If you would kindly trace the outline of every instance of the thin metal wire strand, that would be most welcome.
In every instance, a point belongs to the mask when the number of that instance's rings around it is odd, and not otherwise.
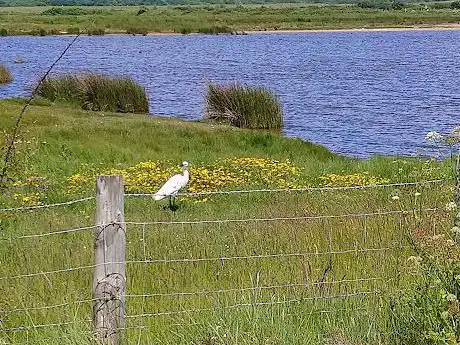
[[[332,281],[321,282],[305,283],[296,283],[273,285],[254,287],[223,289],[204,291],[180,292],[167,293],[137,294],[130,294],[124,295],[128,298],[162,297],[192,296],[201,295],[206,295],[226,293],[237,292],[241,292],[257,290],[284,289],[298,287],[303,287],[307,288],[312,286],[325,285],[344,284],[351,283],[368,282],[382,280],[387,279],[380,277],[373,277],[371,278],[364,278],[344,280]]]
[[[240,190],[222,191],[218,191],[187,193],[177,193],[178,196],[225,195],[233,194],[254,193],[267,193],[290,192],[297,192],[308,191],[312,192],[319,191],[335,191],[350,190],[380,188],[414,186],[426,184],[431,184],[451,181],[451,179],[433,179],[435,180],[430,180],[411,182],[392,183],[388,184],[374,185],[343,186],[331,187],[315,187],[293,188],[258,189]],[[151,197],[156,193],[126,193],[125,196],[130,197]]]
[[[387,279],[382,277],[374,277],[370,278],[346,279],[343,280],[320,282],[315,282],[307,284],[303,283],[294,283],[274,285],[263,286],[226,289],[222,289],[206,291],[180,292],[168,293],[157,293],[136,295],[126,294],[125,297],[130,298],[163,297],[191,296],[202,295],[217,294],[235,292],[241,292],[257,290],[278,289],[284,289],[294,287],[303,287],[307,288],[312,286],[325,285],[345,284],[350,283],[358,283],[382,280]],[[32,307],[18,308],[7,310],[0,310],[0,314],[9,314],[36,311],[47,310],[57,308],[67,307],[73,305],[93,302],[99,300],[99,298],[94,298],[90,299],[80,300],[39,307]]]
[[[109,224],[105,225],[94,225],[79,227],[63,229],[51,232],[36,234],[27,235],[23,235],[15,237],[7,238],[0,238],[0,240],[8,241],[13,240],[32,238],[37,238],[50,236],[62,234],[67,233],[73,233],[85,230],[92,230],[98,227],[110,225],[114,225],[112,224]]]
[[[334,255],[338,255],[350,253],[363,253],[396,250],[401,250],[411,248],[410,246],[396,246],[392,247],[365,248],[357,249],[359,248],[337,251],[315,252],[284,253],[251,255],[245,256],[226,256],[206,258],[189,258],[167,259],[159,259],[137,260],[127,261],[126,264],[135,264],[170,263],[191,263],[198,262],[221,261],[256,259],[270,258],[291,257],[311,256]]]
[[[154,313],[147,313],[135,315],[129,315],[124,318],[128,319],[133,318],[153,317],[193,313],[197,312],[212,311],[222,309],[233,309],[243,307],[249,307],[268,306],[286,304],[294,303],[298,303],[306,301],[318,300],[343,299],[374,294],[375,295],[379,295],[381,290],[373,290],[371,291],[360,291],[348,294],[334,295],[328,296],[308,297],[299,299],[295,299],[276,301],[265,302],[245,303],[240,303],[232,305],[226,306],[220,306],[212,308],[204,308],[183,310],[173,311],[169,311]]]
[[[14,276],[0,277],[0,281],[5,280],[26,278],[40,276],[46,276],[51,274],[55,274],[81,270],[88,269],[92,269],[96,267],[117,264],[141,264],[164,263],[182,263],[214,261],[245,260],[244,259],[272,258],[289,257],[311,256],[328,255],[332,254],[337,255],[351,253],[361,253],[405,249],[411,247],[403,246],[396,246],[394,247],[350,249],[341,251],[313,252],[287,253],[269,254],[265,254],[245,256],[235,256],[225,257],[225,256],[209,258],[190,258],[168,259],[129,260],[124,262],[108,262],[63,269],[55,270],[51,271],[22,274]]]
[[[0,212],[10,212],[25,211],[43,209],[52,208],[62,206],[66,206],[91,200],[96,199],[94,198],[96,197],[92,196],[91,197],[87,197],[79,199],[71,200],[66,202],[58,203],[43,205],[32,206],[28,206],[13,208],[0,208]]]
[[[428,209],[400,210],[396,210],[367,213],[354,213],[338,215],[327,215],[309,216],[287,217],[258,218],[238,219],[221,219],[207,220],[185,221],[154,221],[150,222],[134,221],[125,221],[124,224],[131,225],[182,225],[211,224],[234,223],[260,222],[283,221],[310,220],[341,218],[358,218],[376,216],[385,215],[408,214],[415,212],[433,212],[443,210],[440,208],[426,208]]]

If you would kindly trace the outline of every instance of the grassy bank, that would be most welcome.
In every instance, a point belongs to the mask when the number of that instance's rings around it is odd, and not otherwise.
[[[291,219],[239,223],[171,224],[128,225],[127,310],[127,344],[386,344],[392,330],[388,324],[386,301],[388,293],[395,293],[413,279],[404,262],[410,254],[405,237],[410,229],[421,228],[437,233],[448,227],[451,215],[443,210],[431,213],[422,209],[444,206],[451,196],[450,184],[429,184],[420,186],[329,191],[237,194],[179,198],[179,211],[173,213],[148,197],[125,197],[125,220],[146,222],[227,219],[261,219],[282,217]],[[93,112],[35,104],[27,111],[8,192],[0,195],[1,207],[54,203],[94,194],[94,175],[104,173],[124,174],[127,192],[152,192],[174,171],[178,162],[188,159],[192,176],[189,191],[370,184],[443,178],[449,175],[449,165],[432,160],[377,157],[369,160],[356,160],[338,156],[321,147],[268,132],[244,130],[223,126],[142,115]],[[92,269],[85,268],[56,273],[52,271],[93,265],[92,229],[32,238],[20,236],[93,225],[94,199],[69,206],[22,212],[0,212],[2,245],[0,249],[0,319],[2,328],[31,327],[0,333],[0,343],[13,344],[90,344],[91,290]],[[0,101],[0,125],[11,130],[22,101]],[[366,217],[313,218],[317,216],[390,211],[415,210],[406,214],[370,215]],[[138,263],[143,260],[205,258],[210,261],[189,261]],[[55,305],[48,309],[30,309]],[[49,325],[33,329],[32,325]],[[66,322],[70,325],[49,326]]]
[[[201,32],[206,33],[229,32],[237,32],[253,30],[292,30],[335,29],[403,27],[456,23],[460,21],[459,11],[435,3],[429,4],[407,4],[404,8],[387,10],[363,8],[353,5],[303,5],[281,6],[274,5],[262,6],[255,5],[239,6],[178,6],[144,7],[146,11],[141,14],[140,7],[83,7],[79,8],[71,7],[55,8],[43,7],[21,8],[0,8],[0,28],[5,30],[9,34],[32,34],[39,35],[67,33],[104,31],[106,33],[133,33],[144,34],[148,32],[169,32],[184,33]]]

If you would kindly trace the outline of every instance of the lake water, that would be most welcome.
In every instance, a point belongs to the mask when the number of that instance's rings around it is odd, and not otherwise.
[[[460,31],[451,30],[389,31],[368,32],[356,30],[351,32],[324,32],[253,34],[241,36],[222,35],[132,36],[125,35],[92,37],[81,36],[54,69],[55,73],[75,71],[95,71],[130,76],[145,86],[150,98],[150,112],[154,114],[171,115],[187,119],[201,119],[204,109],[204,95],[208,82],[241,82],[246,84],[270,87],[279,95],[285,111],[285,135],[298,137],[322,144],[334,151],[357,157],[368,157],[373,154],[418,154],[430,151],[424,137],[427,132],[433,130],[445,132],[460,124]],[[60,54],[73,37],[54,36],[40,37],[0,37],[0,61],[10,68],[15,78],[14,82],[0,87],[0,97],[28,96],[32,86]],[[13,63],[20,58],[24,63]]]

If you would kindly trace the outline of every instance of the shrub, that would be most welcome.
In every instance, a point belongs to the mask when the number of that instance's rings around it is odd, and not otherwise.
[[[128,78],[119,78],[95,74],[82,74],[80,75],[65,75],[54,78],[49,78],[44,81],[38,89],[37,94],[52,101],[56,101],[68,103],[76,105],[86,110],[97,111],[129,112],[138,113],[148,113],[148,99],[144,88],[134,81]]]
[[[453,9],[460,9],[460,1],[454,1],[450,4],[450,8]]]
[[[12,81],[13,79],[11,72],[4,66],[2,65],[0,65],[0,84],[4,84]]]
[[[1,28],[0,31],[0,36],[6,36],[8,35],[8,31],[4,28]]]
[[[87,30],[87,34],[90,36],[94,36],[103,35],[105,34],[105,29],[103,28],[91,28]]]
[[[393,331],[393,344],[406,345],[457,345],[460,340],[460,266],[459,262],[460,256],[460,246],[446,234],[434,234],[430,231],[417,230],[414,235],[414,246],[419,256],[412,256],[407,259],[407,268],[416,279],[412,287],[390,300],[390,324]]]
[[[255,129],[260,128],[264,129],[277,128],[281,128],[283,124],[283,119],[282,108],[276,96],[269,89],[258,87],[249,87],[236,84],[223,85],[209,84],[206,99],[207,105],[205,118],[227,123],[242,128],[251,128]]]
[[[227,33],[231,33],[232,31],[229,27],[225,26],[211,26],[213,27],[209,27],[199,28],[198,31],[199,33],[206,34],[212,34]]]
[[[128,28],[126,31],[127,34],[131,34],[134,35],[139,34],[145,36],[148,34],[148,29],[146,28],[141,28],[131,27],[133,28]]]

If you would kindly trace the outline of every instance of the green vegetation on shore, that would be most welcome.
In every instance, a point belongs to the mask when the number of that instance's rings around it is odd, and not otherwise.
[[[225,345],[282,344],[387,344],[395,332],[391,327],[386,298],[404,288],[415,279],[405,261],[412,251],[407,248],[407,234],[414,229],[427,229],[431,235],[449,227],[451,214],[442,209],[434,213],[421,211],[426,208],[444,206],[450,199],[451,184],[445,183],[406,187],[294,193],[259,193],[180,198],[178,211],[173,213],[147,197],[126,197],[125,202],[125,220],[146,222],[215,219],[241,219],[312,216],[400,210],[415,210],[406,214],[376,216],[264,222],[127,226],[128,260],[137,262],[159,258],[211,258],[253,256],[257,258],[192,262],[128,264],[127,313],[127,344],[210,344]],[[0,194],[1,207],[45,204],[94,195],[94,175],[104,173],[123,174],[128,192],[152,192],[172,173],[177,162],[189,160],[192,179],[189,191],[318,186],[345,186],[443,178],[450,176],[449,163],[425,158],[376,157],[366,160],[349,159],[332,153],[323,147],[270,132],[246,130],[220,125],[135,114],[95,112],[50,105],[39,99],[26,111],[7,190]],[[67,322],[71,325],[0,333],[0,344],[32,344],[90,345],[91,302],[78,302],[91,299],[91,268],[50,274],[44,272],[93,265],[92,229],[37,238],[16,237],[92,225],[94,221],[94,200],[67,206],[28,212],[0,212],[0,235],[4,245],[0,246],[1,277],[40,272],[35,276],[0,280],[0,316],[3,328]],[[5,142],[24,100],[0,100],[1,143]],[[200,293],[177,296],[161,296],[176,292],[216,291],[222,289],[228,292]],[[313,253],[275,258],[270,254]],[[64,305],[47,309],[29,309],[51,305]],[[366,248],[379,248],[383,250],[360,251]],[[349,294],[347,298],[327,298]],[[334,250],[335,255],[320,255]],[[135,316],[164,313],[160,316]],[[298,284],[287,289],[286,284]]]
[[[0,84],[3,84],[11,82],[13,79],[12,75],[8,68],[5,66],[0,64]]]
[[[148,98],[145,89],[135,81],[129,78],[121,78],[96,74],[79,74],[75,75],[69,74],[46,79],[42,82],[37,90],[37,95],[54,102],[66,103],[77,106],[85,110],[118,112],[127,113],[148,113]]]
[[[364,1],[359,5],[243,5],[171,6],[116,7],[66,7],[60,8],[38,7],[8,7],[0,8],[0,30],[9,35],[26,34],[44,35],[82,32],[146,34],[150,32],[177,33],[199,33],[240,32],[256,30],[297,30],[374,28],[428,26],[446,24],[457,24],[460,20],[460,12],[450,6],[451,2],[419,4],[408,4],[392,8],[382,2],[383,10],[379,4]]]

